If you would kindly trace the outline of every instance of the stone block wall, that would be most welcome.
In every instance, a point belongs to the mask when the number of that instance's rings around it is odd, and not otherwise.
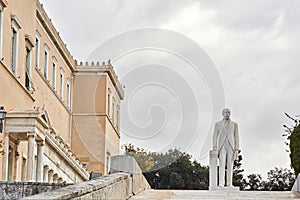
[[[118,156],[112,156],[111,159],[110,173],[123,172],[131,174],[132,182],[132,186],[131,184],[133,194],[136,194],[141,191],[146,189],[150,189],[150,185],[149,184],[142,173],[142,171],[140,167],[136,161],[134,157],[130,156],[120,155],[116,155]]]
[[[53,183],[51,184],[47,183],[43,183],[23,182],[0,182],[0,199],[21,199],[21,198],[41,193],[50,191],[61,188],[67,186],[72,184],[57,183]]]

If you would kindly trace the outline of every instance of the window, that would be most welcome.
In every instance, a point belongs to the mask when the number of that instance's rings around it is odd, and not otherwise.
[[[47,79],[48,79],[48,62],[49,52],[49,48],[46,44],[45,46],[44,53],[44,78]]]
[[[31,59],[32,55],[31,53],[34,46],[34,41],[30,35],[26,34],[25,35],[25,87],[28,91],[33,92],[34,90],[34,86],[31,77],[31,68],[32,64]]]
[[[38,69],[39,68],[40,54],[40,36],[39,32],[36,32],[36,47],[35,51],[36,49],[35,54],[35,65]]]
[[[106,174],[109,174],[110,168],[110,159],[111,155],[109,151],[107,151],[106,154]]]
[[[115,100],[113,97],[112,110],[112,121],[114,125],[115,119]]]
[[[57,61],[55,57],[53,57],[52,68],[52,86],[55,91],[56,88],[56,65]]]
[[[117,111],[116,122],[116,126],[119,127],[119,106],[117,106]]]
[[[13,27],[12,30],[12,56],[11,54],[12,58],[11,56],[12,71],[15,75],[16,74],[17,66],[17,39],[18,37],[17,32]]]
[[[63,92],[64,78],[64,71],[61,67],[60,72],[60,98],[63,99]]]
[[[2,41],[3,27],[3,17],[2,8],[0,11],[0,55],[2,58]]]
[[[70,99],[71,95],[70,97],[71,93],[70,82],[69,78],[67,81],[67,105],[70,109]]]
[[[21,26],[18,19],[15,15],[11,15],[11,24],[12,32],[11,49],[11,63],[12,71],[16,76],[17,72],[18,54],[18,32],[21,27]]]
[[[108,96],[107,103],[108,101],[107,106],[108,111],[107,109],[108,116],[110,116],[110,89],[108,89]]]
[[[2,59],[2,42],[3,40],[2,41],[3,36],[2,38],[3,32],[3,11],[4,7],[5,7],[8,5],[1,3],[0,8],[0,56]]]
[[[26,50],[26,57],[25,64],[26,62],[25,70],[26,68],[25,73],[25,86],[27,89],[28,91],[30,88],[30,84],[31,80],[30,76],[31,60],[31,52],[27,47]]]

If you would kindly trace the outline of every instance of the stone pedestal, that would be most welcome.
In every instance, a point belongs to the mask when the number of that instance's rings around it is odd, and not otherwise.
[[[211,150],[209,156],[209,165],[210,163],[209,170],[209,190],[213,190],[217,189],[217,173],[218,157],[218,151],[216,150]]]

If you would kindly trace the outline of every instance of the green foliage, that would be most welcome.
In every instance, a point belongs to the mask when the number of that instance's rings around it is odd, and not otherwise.
[[[130,144],[125,146],[126,155],[130,155],[134,156],[141,167],[143,171],[144,175],[152,188],[159,189],[208,189],[209,169],[207,166],[203,166],[195,160],[191,162],[191,154],[181,152],[177,149],[170,149],[165,153],[149,152],[147,153],[144,149],[136,148]]]
[[[238,160],[236,160],[234,161],[233,172],[233,185],[236,186],[240,187],[241,190],[245,189],[244,188],[243,175],[244,169],[241,168],[242,162],[241,164],[242,159],[242,155],[239,155],[238,156]],[[239,154],[240,154],[241,151],[239,151]]]
[[[293,132],[291,133],[290,140],[290,151],[291,165],[295,172],[295,174],[299,174],[300,172],[300,127],[298,124],[298,126],[294,128]]]
[[[181,153],[181,155],[173,162],[168,165],[154,171],[148,172],[144,174],[152,188],[163,189],[208,189],[208,176],[209,171],[208,167],[202,166],[196,160],[191,163],[191,156],[186,153]],[[177,149],[169,151],[164,155],[168,158],[172,157],[170,155],[177,155]],[[156,166],[162,166],[158,161]],[[162,159],[161,161],[166,162]]]
[[[247,176],[247,180],[244,179],[244,185],[246,190],[254,190],[275,191],[290,191],[295,181],[295,177],[293,173],[289,170],[287,169],[279,168],[275,167],[275,168],[269,171],[267,180],[263,181],[260,174],[251,174]]]
[[[275,167],[275,169],[270,170],[268,173],[268,180],[264,185],[264,190],[279,191],[287,191],[291,190],[293,185],[295,181],[295,177],[293,173],[291,171],[287,169],[279,168]]]
[[[135,145],[129,144],[128,145],[124,145],[125,150],[125,154],[131,156],[133,156],[136,160],[140,166],[143,172],[147,171],[152,169],[154,165],[154,161],[152,157],[142,148],[137,147],[136,150],[134,146]]]
[[[294,118],[289,115],[286,112],[285,114],[286,116],[294,122],[294,123],[293,127],[288,127],[287,125],[283,125],[284,128],[286,133],[282,135],[286,137],[287,137],[288,142],[284,142],[289,146],[290,157],[291,161],[291,167],[293,168],[296,175],[300,173],[300,120],[298,115],[297,118]]]
[[[244,184],[244,187],[249,190],[261,190],[262,188],[262,178],[260,174],[251,174],[247,176],[248,180],[247,182],[245,179],[243,180]]]

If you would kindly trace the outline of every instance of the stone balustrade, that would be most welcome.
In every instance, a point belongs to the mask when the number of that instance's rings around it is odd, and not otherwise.
[[[111,168],[111,174],[107,176],[103,176],[87,181],[72,185],[56,190],[24,198],[25,199],[73,199],[77,200],[84,199],[127,199],[136,194],[142,191],[150,189],[150,187],[147,181],[143,175],[141,170],[138,164],[133,157],[121,155],[119,156],[112,156],[110,170]]]
[[[72,185],[59,189],[44,193],[23,198],[24,199],[32,200],[37,199],[47,199],[51,200],[60,199],[73,199],[77,200],[82,199],[127,199],[133,195],[131,184],[132,184],[132,177],[127,173],[114,173],[116,174],[111,174],[107,176],[103,176],[89,181],[83,182],[73,185]]]
[[[68,162],[71,162],[71,164],[81,174],[83,178],[83,180],[88,180],[89,174],[89,173],[86,168],[84,168],[82,163],[81,162],[72,151],[69,144],[66,142],[64,140],[61,136],[57,134],[55,130],[53,130],[49,133],[46,133],[46,141],[54,148],[58,150],[60,150],[61,153],[65,155],[66,158],[68,158]]]

